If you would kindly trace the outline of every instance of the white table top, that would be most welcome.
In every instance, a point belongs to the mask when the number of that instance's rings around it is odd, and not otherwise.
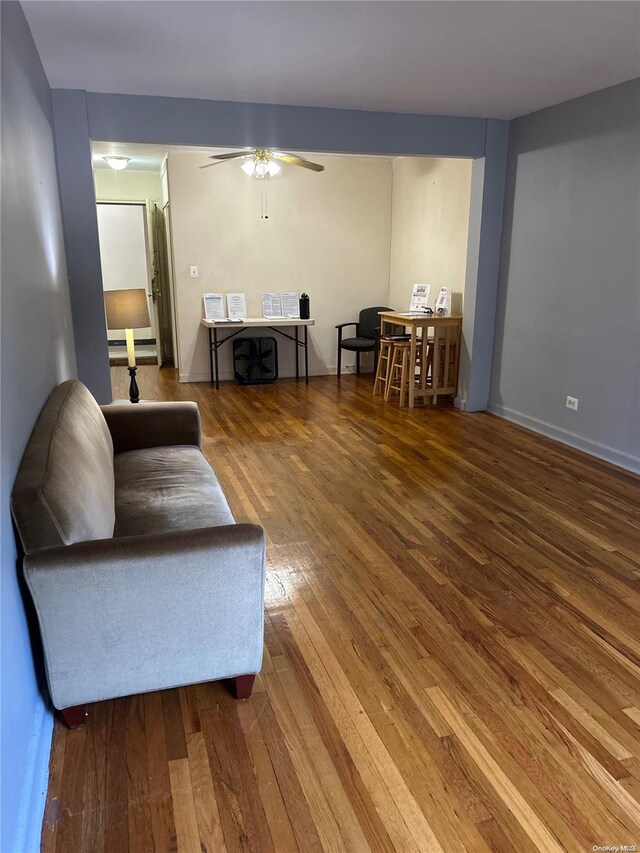
[[[258,318],[248,318],[242,321],[236,320],[232,321],[224,320],[209,320],[202,317],[201,324],[209,328],[231,328],[274,327],[297,326],[312,326],[316,323],[314,319],[308,319],[277,317],[267,318],[262,317]]]

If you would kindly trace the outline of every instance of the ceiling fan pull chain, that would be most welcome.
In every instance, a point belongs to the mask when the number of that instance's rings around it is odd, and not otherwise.
[[[268,198],[267,183],[269,175],[268,174],[263,177],[259,179],[261,184],[261,219],[268,219]]]

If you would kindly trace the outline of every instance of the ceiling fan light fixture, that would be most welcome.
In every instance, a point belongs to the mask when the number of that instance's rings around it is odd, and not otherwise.
[[[117,171],[124,170],[127,166],[131,159],[131,158],[124,156],[120,156],[111,155],[103,157],[103,158],[108,165],[113,169]]]
[[[198,168],[205,169],[222,162],[233,160],[243,161],[240,165],[248,176],[253,176],[260,179],[279,174],[281,170],[281,161],[287,164],[301,167],[317,172],[324,172],[325,166],[308,160],[295,154],[270,150],[266,148],[256,148],[248,150],[246,149],[220,154],[211,155],[209,159],[216,162],[206,163]]]
[[[276,176],[281,170],[281,166],[272,160],[256,159],[251,159],[246,161],[241,165],[241,169],[249,176],[253,176],[259,179],[269,176]]]

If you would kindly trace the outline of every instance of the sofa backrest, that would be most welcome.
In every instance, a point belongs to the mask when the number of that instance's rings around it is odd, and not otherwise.
[[[26,554],[46,548],[112,537],[115,523],[115,489],[112,439],[104,417],[97,403],[85,386],[79,380],[70,380],[58,386],[49,397],[36,423],[23,456],[12,495],[12,512]]]

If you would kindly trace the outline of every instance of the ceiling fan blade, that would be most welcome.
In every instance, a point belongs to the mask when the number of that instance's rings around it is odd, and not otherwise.
[[[246,150],[233,152],[219,155],[210,155],[210,159],[222,161],[226,160],[239,158],[244,157],[253,156],[253,149],[244,149]]]
[[[224,161],[217,161],[219,162],[214,162],[200,166],[199,169],[204,169],[208,168],[212,166],[222,165]]]
[[[322,165],[312,162],[300,157],[282,152],[272,152],[271,156],[275,159],[280,160],[286,163],[299,166],[318,172],[324,171],[325,167]]]

